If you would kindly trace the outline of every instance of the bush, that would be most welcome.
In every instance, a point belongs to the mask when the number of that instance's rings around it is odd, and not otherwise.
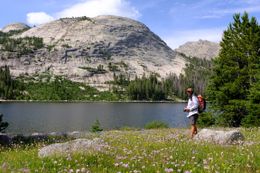
[[[165,128],[169,128],[168,124],[164,122],[158,121],[157,120],[155,121],[150,122],[145,125],[145,129],[154,129]]]
[[[91,126],[91,132],[100,132],[104,130],[100,127],[100,123],[99,120],[94,121],[96,122]]]
[[[204,113],[199,114],[198,123],[198,125],[202,127],[206,127],[214,125],[216,122],[215,118],[213,117],[212,113],[208,112],[204,112]]]

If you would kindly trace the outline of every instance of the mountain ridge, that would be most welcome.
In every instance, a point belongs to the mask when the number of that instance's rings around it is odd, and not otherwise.
[[[162,78],[172,73],[178,75],[181,73],[187,62],[181,51],[172,50],[159,36],[155,34],[146,26],[142,23],[128,18],[116,16],[100,16],[93,18],[84,17],[74,18],[64,18],[31,28],[17,35],[13,36],[14,38],[37,37],[43,38],[45,46],[40,49],[34,50],[30,53],[19,57],[15,52],[8,52],[2,51],[0,54],[1,59],[0,66],[9,65],[12,75],[16,76],[25,75],[31,75],[43,73],[49,73],[53,75],[60,75],[74,81],[87,83],[95,86],[100,85],[107,87],[106,82],[113,80],[114,75],[122,74],[127,75],[132,79],[136,76],[141,76],[145,74],[157,73]]]
[[[215,58],[218,54],[220,50],[220,46],[218,43],[212,42],[205,40],[201,40],[201,39],[197,41],[191,41],[187,42],[179,47],[174,51],[182,53],[189,57],[193,57],[202,58],[202,59],[204,58],[209,60]]]

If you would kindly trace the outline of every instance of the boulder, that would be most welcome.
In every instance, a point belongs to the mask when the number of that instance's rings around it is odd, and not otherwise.
[[[98,138],[96,138],[92,140],[86,139],[81,139],[83,138],[63,143],[57,143],[46,146],[40,149],[38,153],[38,156],[41,158],[53,156],[65,156],[69,154],[78,153],[85,153],[93,151],[103,151],[103,149],[107,147],[107,146],[102,139]]]
[[[0,134],[0,146],[3,145],[1,146],[6,146],[10,145],[12,141],[10,137],[8,135],[1,133]]]
[[[240,131],[236,130],[231,130],[227,131],[221,130],[203,129],[193,138],[196,140],[202,141],[211,142],[219,144],[234,144],[239,143],[244,140],[244,136],[243,135]]]

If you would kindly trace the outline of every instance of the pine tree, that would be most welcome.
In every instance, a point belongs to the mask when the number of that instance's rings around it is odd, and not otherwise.
[[[92,126],[91,125],[91,130],[89,131],[94,132],[100,132],[104,130],[101,128],[99,120],[96,120]]]
[[[248,95],[249,101],[249,102],[247,106],[249,114],[243,119],[242,124],[244,126],[260,126],[260,70],[256,73],[256,80],[252,85],[250,88],[249,93],[249,97]],[[260,66],[260,63],[259,64]]]
[[[5,66],[0,68],[0,98],[7,99],[13,99],[14,97],[14,82],[15,82],[11,77],[10,71],[8,66]]]
[[[259,25],[253,16],[250,20],[247,13],[244,13],[242,17],[238,13],[233,16],[234,22],[230,24],[226,31],[224,33],[221,43],[220,42],[221,50],[219,56],[215,59],[213,67],[213,75],[208,83],[207,94],[212,102],[211,103],[213,109],[216,110],[219,115],[218,123],[227,126],[240,126],[243,119],[251,113],[247,106],[251,99],[248,95],[255,90],[250,87],[255,86],[256,79],[255,72],[260,70],[258,64],[259,64],[260,52],[260,38]]]

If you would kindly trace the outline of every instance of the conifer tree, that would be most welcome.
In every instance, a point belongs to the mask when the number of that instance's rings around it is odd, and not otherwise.
[[[207,94],[212,102],[211,101],[212,108],[218,112],[218,123],[222,125],[236,127],[241,125],[242,120],[250,114],[250,110],[247,106],[251,99],[250,92],[253,93],[256,89],[250,87],[257,87],[256,82],[256,72],[259,71],[260,45],[260,38],[259,25],[253,16],[250,20],[247,12],[242,15],[236,13],[233,17],[234,21],[228,27],[224,34],[220,44],[221,48],[219,56],[215,59],[213,67],[213,75],[208,83]]]
[[[0,68],[0,98],[7,99],[13,99],[14,95],[14,81],[11,77],[10,71],[8,66],[5,66]]]

